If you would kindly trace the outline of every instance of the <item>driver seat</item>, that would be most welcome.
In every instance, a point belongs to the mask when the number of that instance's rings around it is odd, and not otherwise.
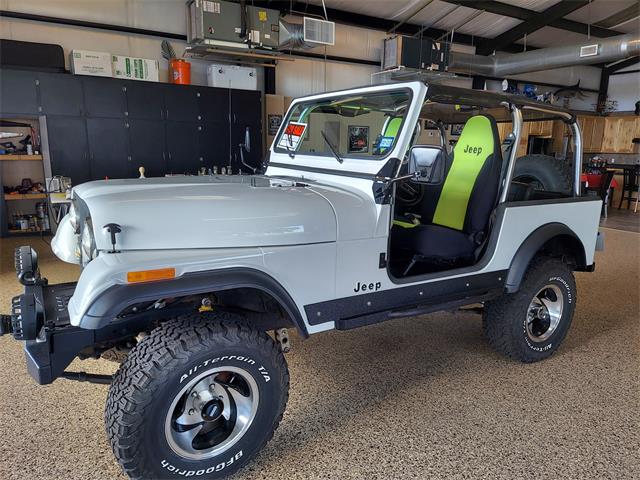
[[[405,276],[417,264],[426,262],[439,269],[473,264],[476,259],[476,252],[484,243],[489,225],[490,216],[497,202],[503,160],[496,121],[492,116],[482,114],[471,117],[466,123],[452,154],[451,164],[440,191],[431,223],[406,226],[399,222],[394,222],[391,232],[391,250],[396,256],[409,261],[408,267],[404,271]]]

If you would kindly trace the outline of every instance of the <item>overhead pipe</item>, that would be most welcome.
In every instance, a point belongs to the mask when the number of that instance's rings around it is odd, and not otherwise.
[[[640,38],[636,35],[623,35],[575,45],[545,48],[516,54],[504,54],[489,56],[476,55],[458,52],[450,52],[449,70],[453,72],[473,73],[485,76],[498,77],[577,65],[587,65],[597,63],[607,63],[640,55]],[[590,55],[581,55],[587,48],[597,45],[597,53]]]

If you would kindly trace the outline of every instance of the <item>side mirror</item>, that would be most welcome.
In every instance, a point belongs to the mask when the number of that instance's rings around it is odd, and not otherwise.
[[[408,173],[413,176],[413,180],[419,183],[428,184],[439,184],[444,180],[446,153],[443,147],[439,146],[425,145],[418,145],[411,148],[409,155]]]
[[[246,127],[245,134],[244,143],[240,144],[239,146],[240,160],[242,165],[253,172],[255,175],[257,169],[246,163],[244,156],[244,152],[245,150],[248,154],[251,150],[250,139],[250,127]]]
[[[246,127],[245,134],[245,138],[243,146],[246,151],[249,152],[251,151],[250,131],[250,127]]]

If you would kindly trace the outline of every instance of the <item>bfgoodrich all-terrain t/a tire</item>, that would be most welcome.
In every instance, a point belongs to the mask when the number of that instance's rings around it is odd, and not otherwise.
[[[484,333],[490,344],[497,351],[511,358],[527,363],[535,362],[546,358],[553,354],[565,337],[570,327],[575,308],[576,298],[576,287],[573,273],[566,264],[559,259],[547,257],[538,257],[532,262],[527,271],[519,289],[516,293],[505,295],[485,304],[483,319],[483,327]]]
[[[116,374],[108,395],[105,413],[107,431],[114,453],[126,474],[132,478],[149,479],[182,478],[217,479],[233,473],[245,464],[270,440],[282,417],[288,397],[289,376],[284,356],[270,336],[245,324],[235,315],[220,313],[188,315],[166,322],[142,340],[130,353]]]

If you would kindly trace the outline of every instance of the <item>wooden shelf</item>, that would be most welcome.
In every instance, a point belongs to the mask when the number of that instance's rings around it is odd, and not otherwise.
[[[11,235],[16,235],[29,236],[45,234],[49,234],[52,232],[49,230],[24,230],[12,229],[8,229],[8,233]]]
[[[0,155],[0,161],[42,161],[43,159],[42,155],[24,155],[8,154]]]
[[[19,200],[42,199],[46,199],[47,195],[43,193],[39,194],[5,194],[4,197],[5,201]]]

